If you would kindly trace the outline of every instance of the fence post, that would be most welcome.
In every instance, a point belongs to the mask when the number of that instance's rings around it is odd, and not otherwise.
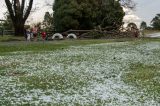
[[[2,29],[2,38],[4,34],[4,29]]]

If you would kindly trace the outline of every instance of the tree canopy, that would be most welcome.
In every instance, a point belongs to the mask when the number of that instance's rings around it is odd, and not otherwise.
[[[160,14],[158,14],[152,19],[151,24],[152,25],[154,29],[159,30],[160,30]]]
[[[5,19],[1,25],[1,27],[2,25],[4,29],[9,30],[13,30],[13,25],[12,21],[8,12],[7,11],[4,15],[6,16],[4,17]]]
[[[43,24],[45,28],[43,29],[50,31],[54,29],[54,24],[53,26],[54,19],[53,18],[53,14],[52,14],[48,12],[46,12],[44,16]]]
[[[125,14],[123,10],[119,1],[115,0],[55,0],[53,7],[54,15],[54,22],[55,30],[60,32],[65,31],[71,29],[92,29],[98,26],[104,28],[108,26],[112,26],[116,27],[122,25],[122,21]]]
[[[147,23],[143,21],[142,21],[140,25],[140,29],[146,29],[147,27]]]

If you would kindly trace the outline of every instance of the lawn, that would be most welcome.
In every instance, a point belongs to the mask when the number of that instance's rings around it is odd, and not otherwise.
[[[4,42],[17,41],[22,41],[26,39],[23,37],[18,37],[11,35],[2,35],[4,36],[0,35],[0,42]]]
[[[156,33],[160,33],[160,30],[144,30],[144,34],[146,35]]]
[[[36,105],[49,106],[53,105],[54,106],[102,106],[156,106],[160,105],[160,39],[121,39],[117,40],[68,40],[62,41],[40,42],[0,42],[0,105],[13,106],[32,106]]]

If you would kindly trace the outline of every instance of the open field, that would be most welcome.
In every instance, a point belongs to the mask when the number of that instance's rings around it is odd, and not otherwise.
[[[144,34],[147,35],[149,34],[160,33],[160,30],[144,30]]]
[[[72,40],[48,42],[8,42],[0,43],[0,105],[15,106],[19,105],[20,106],[32,106],[36,105],[49,106],[53,105],[54,106],[102,106],[158,106],[160,105],[160,39],[122,39],[118,40]]]
[[[0,38],[0,42],[4,42],[15,41],[21,41],[25,40],[24,37],[16,37],[12,35],[4,35],[2,36],[1,34]]]

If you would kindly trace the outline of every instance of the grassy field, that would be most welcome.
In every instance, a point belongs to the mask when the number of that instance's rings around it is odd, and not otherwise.
[[[6,53],[6,52],[23,51],[30,51],[37,52],[44,51],[48,51],[67,48],[71,46],[78,46],[82,45],[80,46],[91,44],[110,43],[108,42],[119,42],[132,41],[136,41],[136,39],[111,39],[107,40],[70,40],[50,41],[43,42],[43,41],[34,42],[32,41],[33,42],[22,41],[18,41],[2,42],[0,44],[0,54]],[[158,39],[153,39],[156,40]]]
[[[13,106],[32,106],[36,105],[49,106],[53,105],[54,106],[102,106],[106,105],[109,106],[156,106],[160,105],[160,39],[115,39],[111,40],[69,40],[61,41],[39,42],[0,42],[0,105]]]
[[[12,35],[4,35],[2,36],[1,34],[0,38],[0,42],[4,42],[17,41],[24,41],[25,40],[24,37],[16,37]]]
[[[145,35],[156,33],[160,33],[160,30],[145,30],[143,31]]]

